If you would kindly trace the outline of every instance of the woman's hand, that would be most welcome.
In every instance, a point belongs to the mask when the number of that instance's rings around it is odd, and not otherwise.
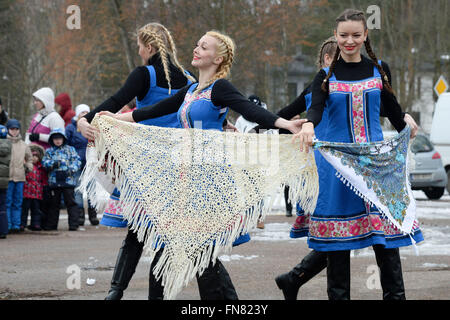
[[[116,118],[116,114],[112,113],[108,111],[101,111],[100,113],[99,111],[99,116],[107,116],[111,117]]]
[[[312,142],[315,136],[314,127],[313,123],[311,122],[305,122],[307,123],[303,123],[301,131],[297,133],[293,136],[292,141],[295,141],[296,139],[300,139],[300,151],[302,151],[309,152],[309,148],[312,146]]]
[[[94,127],[90,124],[89,123],[86,118],[83,117],[78,120],[77,125],[78,130],[80,131],[83,136],[89,140],[93,141],[95,140],[95,136],[99,131],[98,129]]]
[[[416,137],[418,130],[418,126],[414,119],[409,114],[405,113],[404,118],[404,120],[411,129],[410,138],[412,139]]]
[[[275,121],[274,125],[278,128],[280,128],[288,130],[292,133],[295,134],[299,132],[302,128],[303,122],[304,124],[307,120],[305,119],[289,120],[280,117]]]
[[[305,119],[294,119],[296,120],[291,120],[290,119],[289,124],[290,122],[289,127],[288,129],[291,133],[296,134],[300,132],[304,123],[305,123],[309,120]]]

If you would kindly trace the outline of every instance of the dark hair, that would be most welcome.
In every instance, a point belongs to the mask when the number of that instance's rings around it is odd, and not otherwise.
[[[326,53],[327,54],[331,56],[333,53],[333,58],[337,47],[337,42],[334,36],[332,36],[325,40],[321,45],[316,61],[316,66],[320,69],[321,69],[324,63],[324,59]]]
[[[381,74],[383,85],[387,90],[389,92],[393,94],[394,93],[387,76],[381,65],[378,62],[378,60],[371,47],[370,41],[368,35],[364,43],[365,45],[366,51],[373,63]],[[364,30],[367,30],[367,24],[364,12],[357,10],[351,9],[347,9],[339,15],[336,19],[336,29],[340,22],[349,21],[361,21],[364,26]],[[338,45],[333,60],[331,64],[327,75],[323,82],[321,87],[323,91],[328,92],[328,81],[332,74],[335,67],[337,61],[340,55],[340,49]]]

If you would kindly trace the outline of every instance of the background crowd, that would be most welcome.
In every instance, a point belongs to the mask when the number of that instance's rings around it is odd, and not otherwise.
[[[83,226],[85,221],[85,212],[83,196],[74,190],[79,183],[79,178],[86,162],[85,154],[88,141],[77,130],[76,120],[90,111],[89,105],[81,104],[72,109],[71,97],[66,93],[61,93],[55,98],[53,90],[49,88],[42,88],[33,93],[34,104],[37,111],[33,117],[23,138],[21,133],[22,125],[19,120],[9,118],[7,113],[2,107],[0,98],[0,238],[5,239],[7,234],[24,232],[25,228],[33,231],[50,230],[57,230],[61,206],[67,207],[69,231],[77,231],[79,226]],[[88,202],[87,211],[91,225],[99,224],[96,211]]]

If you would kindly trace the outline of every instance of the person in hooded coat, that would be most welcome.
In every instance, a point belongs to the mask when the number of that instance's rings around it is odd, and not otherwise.
[[[55,99],[55,104],[60,107],[58,111],[63,120],[64,120],[65,124],[64,126],[66,127],[71,123],[72,119],[76,114],[76,112],[72,109],[72,105],[70,97],[67,93],[60,93]]]
[[[57,128],[65,129],[64,121],[60,115],[54,109],[55,104],[54,99],[55,101],[53,90],[50,88],[46,87],[40,89],[33,93],[34,102],[37,112],[33,117],[29,127],[27,131],[25,141],[27,144],[32,143],[42,146],[45,150],[50,147],[49,140],[49,135],[51,131]]]
[[[74,147],[68,145],[64,129],[57,128],[50,133],[49,141],[52,147],[47,150],[42,160],[42,164],[48,172],[48,184],[52,193],[51,201],[51,205],[46,223],[41,229],[48,230],[57,230],[58,225],[61,200],[61,196],[64,196],[64,202],[67,206],[69,230],[74,231],[78,229],[79,209],[75,201],[74,195],[74,191],[76,184],[75,174],[80,169],[81,163],[80,159]]]
[[[33,92],[34,104],[37,110],[33,117],[26,134],[25,141],[28,144],[38,144],[46,150],[50,148],[49,137],[51,131],[58,128],[64,129],[64,121],[57,111],[55,111],[55,99],[53,89],[45,87]],[[41,219],[41,226],[45,226],[47,217],[49,216],[51,197],[49,187],[45,185],[43,192],[43,199],[40,208],[42,214]]]

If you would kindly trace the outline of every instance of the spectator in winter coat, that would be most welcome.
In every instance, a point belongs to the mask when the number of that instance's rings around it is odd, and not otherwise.
[[[81,166],[80,170],[76,174],[77,187],[79,185],[79,181],[81,173],[86,163],[86,150],[88,141],[81,133],[77,131],[77,125],[76,121],[81,117],[87,114],[90,110],[89,105],[81,104],[76,107],[76,116],[72,119],[72,123],[67,126],[66,129],[67,144],[75,148],[80,158],[81,162]],[[80,209],[79,225],[83,227],[85,220],[85,212],[84,208],[83,197],[81,193],[75,190],[75,200]],[[98,225],[99,221],[97,218],[97,213],[94,207],[88,202],[88,214],[91,225]]]
[[[64,195],[64,201],[66,205],[69,218],[69,230],[74,231],[78,229],[79,209],[74,198],[74,190],[76,183],[75,174],[80,169],[81,163],[80,159],[75,149],[71,146],[67,145],[66,138],[64,130],[59,128],[51,131],[49,141],[52,147],[47,149],[42,162],[44,167],[48,172],[48,183],[52,194],[51,201],[51,206],[45,224],[42,228],[45,230],[57,230],[61,200],[61,195]]]
[[[9,169],[11,154],[11,148],[12,150],[11,142],[7,137],[8,129],[4,126],[0,124],[0,239],[5,239],[8,233],[8,220],[6,210],[6,198],[7,190],[9,179]]]
[[[43,189],[46,184],[47,186],[47,174],[41,162],[45,152],[43,148],[33,143],[30,147],[32,155],[33,169],[26,176],[26,182],[24,186],[23,196],[24,196],[22,207],[21,229],[27,227],[28,211],[31,210],[31,222],[27,229],[34,231],[41,231],[41,218],[40,203],[43,198]]]
[[[66,93],[61,93],[55,98],[55,102],[57,105],[58,111],[65,123],[65,127],[66,127],[70,124],[72,119],[76,114],[74,110],[72,108],[71,100],[68,94]]]
[[[9,180],[6,201],[6,208],[8,219],[8,227],[11,233],[15,233],[21,231],[20,227],[21,223],[21,215],[22,207],[24,182],[26,181],[26,172],[33,170],[32,155],[30,150],[26,143],[21,139],[20,130],[20,122],[15,119],[10,119],[7,124],[8,133],[7,138],[11,141],[12,145],[11,157],[9,171]]]
[[[83,168],[86,162],[86,150],[88,141],[81,133],[77,131],[77,125],[76,121],[81,117],[88,113],[90,110],[89,105],[81,104],[76,107],[76,115],[72,119],[70,124],[65,128],[65,132],[67,140],[67,144],[75,148],[80,158],[81,162],[81,167]]]
[[[64,121],[54,108],[54,94],[51,88],[42,88],[33,93],[34,103],[38,112],[34,115],[27,132],[25,142],[38,144],[47,150],[50,146],[49,141],[49,135],[51,131],[57,128],[64,129]]]

